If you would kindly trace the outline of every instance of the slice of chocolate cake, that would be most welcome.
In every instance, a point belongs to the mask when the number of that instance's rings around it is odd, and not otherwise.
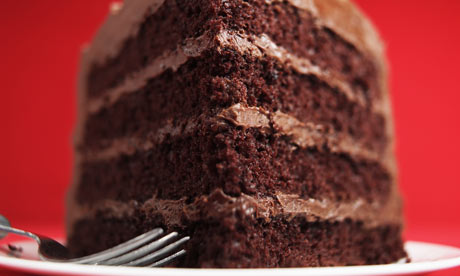
[[[192,236],[187,245],[188,254],[174,265],[185,267],[277,267],[379,264],[394,262],[406,256],[401,238],[401,204],[396,182],[391,115],[382,44],[370,23],[350,2],[341,0],[127,0],[122,4],[114,5],[106,22],[83,54],[79,88],[79,120],[76,142],[75,180],[69,194],[68,215],[69,246],[76,255],[90,254],[115,245],[155,227]]]

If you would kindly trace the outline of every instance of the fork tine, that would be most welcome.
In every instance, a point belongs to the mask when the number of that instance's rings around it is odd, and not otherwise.
[[[178,232],[173,232],[157,240],[151,242],[137,249],[127,253],[111,259],[108,259],[102,262],[99,262],[99,264],[104,265],[120,265],[128,263],[134,260],[139,259],[144,256],[151,253],[169,243],[178,236]]]
[[[148,243],[162,234],[163,234],[163,229],[159,228],[155,228],[155,229],[140,235],[132,239],[120,244],[116,246],[100,252],[87,256],[70,260],[71,262],[81,264],[95,264],[124,254],[145,244]]]
[[[156,262],[148,266],[151,267],[160,267],[168,263],[181,256],[186,254],[186,250],[182,249],[184,250],[182,250]]]
[[[191,238],[187,236],[175,242],[164,247],[159,250],[154,252],[139,259],[130,262],[123,265],[132,266],[145,266],[151,264],[167,255],[177,248],[190,239]]]

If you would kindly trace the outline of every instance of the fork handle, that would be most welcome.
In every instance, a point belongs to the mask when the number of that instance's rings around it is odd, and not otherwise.
[[[0,239],[2,239],[6,237],[9,233],[11,233],[23,236],[34,239],[35,240],[40,244],[40,240],[38,236],[30,232],[29,232],[11,227],[9,221],[4,216],[0,214]]]
[[[3,226],[10,227],[10,224],[8,220],[4,216],[0,214],[0,226]],[[9,232],[5,231],[0,230],[0,239],[2,239],[8,235],[8,233]]]

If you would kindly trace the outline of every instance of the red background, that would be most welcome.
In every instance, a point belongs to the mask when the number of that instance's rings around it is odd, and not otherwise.
[[[58,234],[63,234],[64,208],[64,195],[71,178],[72,158],[71,137],[75,119],[76,79],[80,47],[84,42],[89,41],[107,13],[109,0],[43,0],[39,1],[2,1],[0,12],[0,196],[0,212],[9,218],[16,226],[38,231],[51,231]],[[397,145],[397,154],[400,170],[399,181],[405,200],[405,210],[407,221],[406,235],[408,239],[431,241],[460,246],[460,172],[460,73],[460,1],[452,0],[425,1],[421,0],[361,0],[357,2],[376,24],[387,44],[389,58],[391,65],[391,89],[396,121]],[[443,275],[460,273],[459,269],[435,274]]]

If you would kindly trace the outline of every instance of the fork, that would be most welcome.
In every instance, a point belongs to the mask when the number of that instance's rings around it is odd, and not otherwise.
[[[183,244],[191,238],[188,236],[178,239],[179,233],[173,232],[163,236],[163,229],[156,228],[109,249],[90,255],[78,258],[72,258],[69,249],[51,238],[11,227],[9,222],[4,216],[0,215],[0,239],[4,238],[10,233],[25,236],[34,239],[38,244],[38,253],[41,259],[45,261],[73,263],[78,264],[140,266],[157,267],[162,266],[178,258],[186,253],[185,249],[179,250]]]

